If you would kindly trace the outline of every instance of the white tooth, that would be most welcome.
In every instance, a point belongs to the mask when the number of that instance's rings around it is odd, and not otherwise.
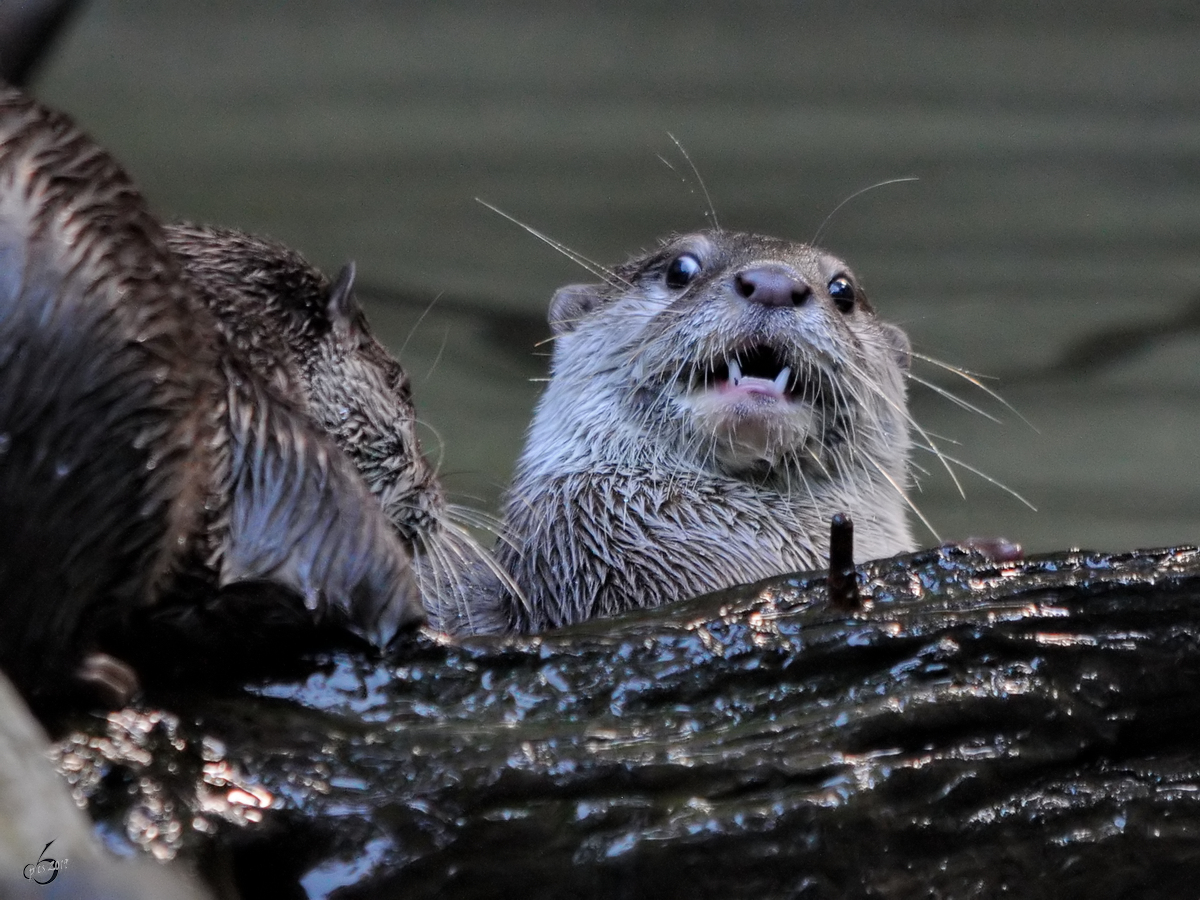
[[[774,385],[781,394],[785,392],[789,380],[791,375],[791,368],[786,366],[777,374],[774,380]]]
[[[728,362],[728,373],[729,381],[735,386],[740,382],[742,375],[740,368],[740,365],[736,359],[730,359]]]

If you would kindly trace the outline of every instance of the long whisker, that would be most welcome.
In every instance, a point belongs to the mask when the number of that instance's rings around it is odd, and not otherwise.
[[[873,458],[865,455],[866,460],[878,470],[897,492],[909,508],[921,521],[937,541],[943,540],[928,520],[911,499],[903,487]]]
[[[931,446],[933,452],[941,458],[941,454],[933,437],[915,420],[902,403],[897,403],[858,366],[848,362],[847,366],[858,375],[859,382],[864,385],[902,417]],[[961,496],[965,499],[965,492],[956,474],[946,461],[942,459],[942,464]]]
[[[939,432],[927,431],[926,433],[941,442],[957,446],[962,446],[962,441],[950,437]]]
[[[558,241],[480,198],[476,197],[476,201],[485,207],[520,227],[562,254],[586,270],[591,274],[614,287],[621,288],[632,287],[613,271],[575,251]]]
[[[403,343],[395,355],[398,357],[402,357],[407,346],[424,320],[432,310],[434,306],[441,298],[445,292],[443,291],[438,293],[426,307],[411,328]]]
[[[914,352],[911,353],[913,357],[943,369],[962,378],[975,386],[1008,409],[1036,433],[1041,433],[1031,422],[997,392],[981,382],[981,376],[968,370],[957,367],[928,356]]]
[[[433,362],[426,373],[423,380],[428,381],[433,374],[439,364],[447,344],[450,328],[447,327],[437,353]]]
[[[714,229],[721,231],[714,205],[705,183],[692,159],[680,141],[671,133],[667,132],[668,136],[675,145],[691,169],[693,174],[703,193],[708,207],[708,214],[711,219]]]
[[[980,408],[964,400],[951,392],[932,382],[915,375],[910,371],[906,376],[911,380],[935,392],[961,408],[968,410],[994,422],[999,423],[999,419]]]
[[[430,547],[430,558],[433,562],[436,597],[452,607],[466,621],[469,634],[475,631],[474,611],[467,597],[467,588],[455,574],[463,567],[456,566],[454,562],[465,563],[464,555],[447,540],[443,531],[442,539]]]
[[[501,520],[486,513],[456,504],[447,504],[446,515],[451,521],[479,529],[495,536],[498,542],[505,545],[514,550],[520,550],[505,530]]]
[[[459,552],[468,551],[487,568],[526,610],[532,614],[533,610],[531,603],[514,579],[489,552],[483,549],[463,528],[452,521],[444,520],[442,524],[447,537],[454,536],[451,542]]]
[[[442,477],[441,469],[445,461],[445,451],[446,447],[444,438],[439,430],[429,422],[420,418],[416,418],[415,424],[425,429],[433,438],[437,445],[436,463],[432,466],[435,476]],[[427,458],[429,454],[424,454]]]
[[[981,478],[1007,493],[1036,513],[1038,508],[1017,492],[1001,482],[959,459],[944,453],[940,450],[932,451],[930,447],[920,444],[913,444],[915,448],[938,453],[938,457],[955,464]]]
[[[852,200],[873,189],[894,184],[919,181],[918,177],[910,176],[881,181],[857,190],[839,203],[827,216],[809,243],[815,245],[829,222],[837,212]]]

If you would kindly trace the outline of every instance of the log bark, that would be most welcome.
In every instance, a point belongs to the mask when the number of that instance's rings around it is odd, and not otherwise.
[[[219,861],[244,896],[429,897],[964,897],[1179,896],[1200,876],[1200,553],[1191,548],[1112,555],[1073,552],[1007,564],[946,548],[859,567],[860,609],[832,608],[823,576],[780,578],[681,604],[527,638],[443,643],[426,635],[384,661],[350,650],[325,655],[306,677],[260,681],[222,696],[181,688],[150,699],[178,717],[171,739],[150,729],[147,765],[94,758],[102,777],[83,790],[109,834],[123,832],[143,797],[128,787],[148,778],[175,806],[184,831],[175,850]],[[261,793],[261,822],[205,814],[197,798],[217,790],[201,773],[217,758],[231,779],[221,790]],[[63,741],[66,759],[98,740],[95,727]],[[210,831],[195,832],[191,821],[208,815]]]

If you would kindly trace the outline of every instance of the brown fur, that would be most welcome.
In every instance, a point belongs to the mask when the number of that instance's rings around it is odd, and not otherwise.
[[[169,244],[224,334],[243,357],[349,456],[415,557],[422,597],[433,627],[452,632],[495,630],[500,622],[484,624],[477,609],[464,599],[465,581],[477,567],[483,572],[496,567],[489,556],[455,521],[460,509],[446,502],[435,473],[421,453],[409,380],[399,362],[376,340],[352,291],[353,266],[346,267],[333,285],[297,252],[273,241],[231,230],[189,225],[167,226]]]
[[[264,582],[298,596],[313,615],[333,617],[380,641],[420,616],[408,558],[347,459],[231,346],[183,276],[160,227],[121,168],[62,116],[44,109],[14,90],[0,87],[0,524],[0,662],[26,691],[37,692],[63,680],[93,635],[139,607],[185,603],[248,582]]]
[[[421,453],[409,380],[402,367],[375,338],[353,293],[353,266],[346,268],[335,285],[294,250],[276,242],[233,230],[180,224],[166,226],[168,241],[199,296],[216,316],[217,324],[241,357],[332,438],[354,463],[389,518],[411,547],[432,531],[444,513],[445,502],[434,473]]]

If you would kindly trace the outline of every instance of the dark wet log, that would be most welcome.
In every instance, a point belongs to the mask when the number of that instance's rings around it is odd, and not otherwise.
[[[859,568],[860,610],[835,610],[827,603],[825,577],[791,578],[527,639],[448,646],[426,639],[386,665],[344,652],[305,680],[269,683],[224,699],[181,693],[153,698],[182,717],[171,738],[160,734],[149,765],[110,765],[90,796],[110,832],[124,829],[137,802],[137,779],[153,774],[176,804],[185,832],[180,848],[219,854],[246,896],[325,896],[340,884],[336,897],[801,897],[1182,896],[1200,874],[1200,556],[1194,548],[1113,556],[1077,553],[999,564],[963,550],[945,549]],[[220,789],[244,804],[254,790],[269,807],[259,823],[235,827],[210,815],[213,836],[188,835],[195,793],[217,789],[196,775],[203,736],[208,760],[237,773]]]

